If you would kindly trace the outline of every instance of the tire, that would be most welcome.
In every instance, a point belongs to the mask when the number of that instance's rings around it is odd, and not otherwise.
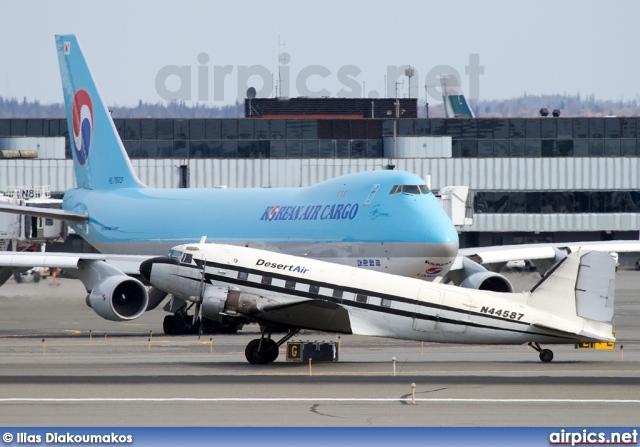
[[[250,341],[247,346],[245,350],[245,356],[247,360],[250,364],[265,364],[266,362],[264,358],[260,355],[258,350],[260,342],[260,339],[255,339]]]
[[[554,356],[552,351],[548,349],[543,349],[540,353],[540,360],[545,363],[548,363],[552,361]]]
[[[22,277],[20,273],[19,272],[15,272],[13,275],[16,283],[20,284],[21,282],[22,284]]]
[[[174,316],[172,315],[166,315],[163,321],[163,330],[165,335],[173,335],[174,333]]]
[[[221,333],[222,325],[220,322],[206,318],[203,318],[202,322],[203,326],[203,333],[206,334],[217,334]]]
[[[260,343],[261,339],[254,339],[248,344],[245,350],[245,354],[247,361],[251,364],[265,364],[269,363],[269,358],[262,355],[258,350]]]
[[[268,343],[267,348],[269,349],[267,352],[268,358],[268,362],[270,363],[275,361],[278,357],[279,353],[279,349],[276,342],[272,340],[268,340]]]

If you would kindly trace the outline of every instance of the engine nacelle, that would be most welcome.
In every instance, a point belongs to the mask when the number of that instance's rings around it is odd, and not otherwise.
[[[87,304],[99,315],[103,318],[114,321],[123,321],[136,319],[142,315],[147,308],[149,301],[147,290],[140,281],[125,275],[109,276],[95,284],[91,292],[87,297]]]
[[[498,292],[505,292],[509,293],[513,292],[513,287],[509,280],[501,274],[489,271],[480,271],[467,276],[460,285],[462,287],[479,290],[484,290]]]
[[[263,307],[270,304],[278,304],[275,300],[262,296],[251,293],[241,292],[238,290],[207,285],[203,294],[202,307],[202,315],[206,318],[216,321],[222,321],[222,314],[233,317],[237,314],[244,316],[249,316],[255,313],[261,312]]]
[[[221,321],[221,316],[220,314],[224,312],[225,305],[230,291],[228,288],[211,286],[207,286],[203,294],[202,301],[202,316],[214,321]]]

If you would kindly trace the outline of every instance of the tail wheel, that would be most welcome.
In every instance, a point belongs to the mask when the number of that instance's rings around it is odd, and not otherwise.
[[[540,356],[540,360],[545,363],[548,363],[552,361],[554,356],[552,351],[548,349],[543,349],[542,351],[541,349],[539,356]]]

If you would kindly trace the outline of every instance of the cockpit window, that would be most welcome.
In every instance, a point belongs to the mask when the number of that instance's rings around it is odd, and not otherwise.
[[[389,193],[390,195],[403,193],[408,194],[428,194],[432,191],[425,185],[394,185]]]
[[[420,194],[421,192],[418,186],[419,185],[405,185],[403,186],[403,190],[402,192],[406,194]]]
[[[182,257],[181,261],[179,262],[186,264],[191,264],[192,262],[192,254],[185,253]]]
[[[171,251],[170,249],[169,257],[178,260],[180,260],[182,257],[183,252],[176,250],[172,249]]]

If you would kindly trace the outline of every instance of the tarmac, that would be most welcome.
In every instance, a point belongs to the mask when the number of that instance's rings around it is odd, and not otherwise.
[[[249,365],[243,353],[247,343],[258,336],[257,328],[249,326],[236,335],[166,336],[161,331],[165,312],[158,308],[131,322],[110,322],[99,317],[84,302],[86,293],[78,280],[59,279],[56,287],[49,278],[36,284],[15,284],[12,279],[0,289],[0,417],[3,426],[275,426],[280,427],[311,426],[324,427],[357,426],[637,426],[640,403],[640,273],[620,270],[616,277],[615,329],[618,342],[613,350],[576,349],[572,346],[553,346],[554,362],[543,364],[534,350],[525,346],[448,345],[313,332],[301,333],[295,340],[340,341],[339,362],[312,364],[286,361],[284,345],[276,362],[268,365]],[[536,279],[523,273],[513,273],[517,289],[529,287]]]

